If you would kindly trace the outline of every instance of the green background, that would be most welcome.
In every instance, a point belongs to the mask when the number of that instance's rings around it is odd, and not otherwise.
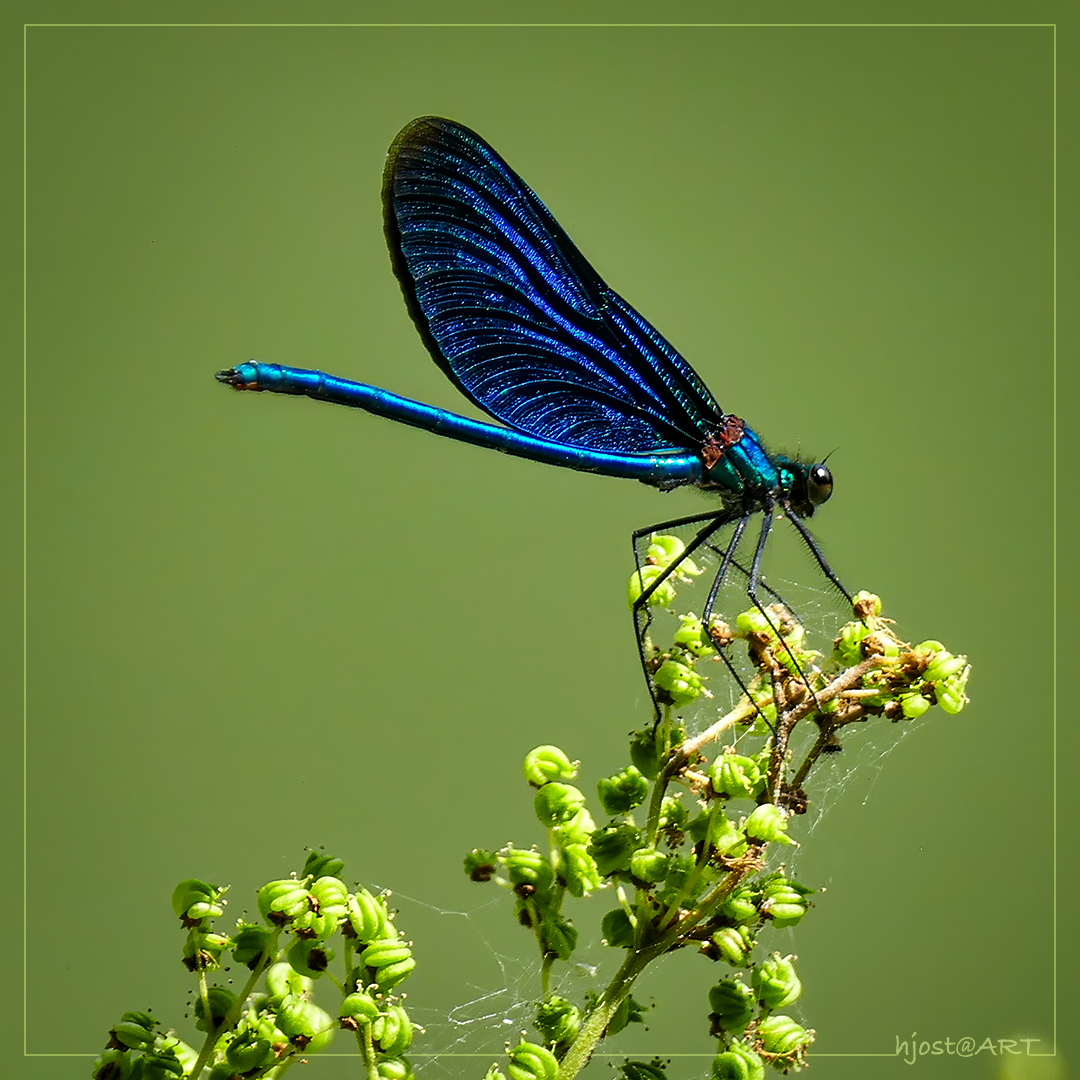
[[[309,401],[227,393],[211,374],[249,357],[328,370],[444,407],[468,411],[416,338],[385,256],[378,195],[385,150],[398,128],[418,114],[445,114],[476,128],[534,188],[601,273],[691,360],[718,398],[778,447],[831,457],[837,490],[814,530],[845,583],[881,592],[903,635],[940,638],[973,661],[970,708],[955,719],[934,710],[883,760],[895,731],[882,731],[792,860],[801,881],[827,889],[804,925],[763,943],[799,955],[816,1077],[890,1076],[905,1067],[890,1056],[898,1038],[1054,1039],[1052,611],[1054,348],[1054,36],[1050,27],[45,27],[26,33],[27,1051],[39,1055],[94,1054],[123,1009],[148,1007],[179,1027],[188,989],[167,900],[182,876],[233,883],[231,918],[249,906],[253,888],[302,865],[304,845],[323,845],[368,884],[391,887],[422,966],[409,982],[409,1006],[440,1052],[432,1075],[475,1076],[525,1027],[536,982],[531,938],[511,923],[508,904],[460,874],[465,849],[541,840],[518,761],[537,742],[555,742],[584,762],[583,788],[621,763],[626,732],[649,716],[624,600],[632,528],[704,507],[694,496],[529,464]],[[706,989],[723,971],[692,955],[668,959],[639,989],[660,1007],[607,1051],[673,1057],[672,1080],[707,1074]],[[261,6],[259,19],[353,21],[401,18],[378,6]],[[920,1060],[921,1076],[994,1076],[1001,1063],[987,1054]],[[614,958],[590,941],[566,988],[598,989]],[[129,21],[136,8],[73,6],[71,21]],[[88,1060],[43,1057],[33,1075],[86,1075]],[[199,22],[201,6],[160,6],[154,16]],[[355,1061],[314,1061],[319,1076],[355,1075]],[[244,21],[257,9],[217,5],[212,18]],[[745,23],[748,9],[685,13]]]

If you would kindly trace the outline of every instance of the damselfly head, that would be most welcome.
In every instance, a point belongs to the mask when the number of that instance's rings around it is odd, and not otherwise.
[[[816,508],[828,500],[832,494],[833,480],[831,472],[824,463],[815,463],[791,462],[788,466],[791,470],[794,480],[788,496],[788,502],[795,512],[804,517],[811,517]]]

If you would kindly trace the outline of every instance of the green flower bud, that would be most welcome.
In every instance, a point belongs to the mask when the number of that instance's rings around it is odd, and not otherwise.
[[[668,658],[662,663],[653,676],[656,687],[666,693],[676,708],[683,707],[706,693],[702,676],[686,665]]]
[[[322,914],[331,915],[336,919],[345,917],[348,894],[345,884],[339,878],[329,875],[318,878],[310,887],[309,892],[316,902]]]
[[[675,830],[685,832],[689,823],[689,813],[677,794],[666,796],[662,801],[659,822],[659,830]]]
[[[301,877],[316,879],[323,876],[338,877],[344,866],[344,861],[311,850],[307,856]]]
[[[672,854],[669,858],[668,871],[661,888],[657,891],[656,898],[659,903],[666,906],[675,903],[684,905],[693,898],[685,892],[690,877],[698,872],[694,858],[690,855]],[[695,892],[695,897],[701,894],[701,890],[708,887],[715,875],[706,867],[697,878],[699,888]]]
[[[314,1053],[326,1048],[332,1040],[336,1026],[334,1019],[327,1013],[313,1003],[293,995],[287,995],[277,1010],[276,1024],[290,1043],[300,1049]]]
[[[763,883],[761,892],[762,900],[759,906],[759,911],[764,918],[771,919],[776,927],[781,928],[796,925],[805,914],[809,904],[805,897],[811,890],[794,882],[788,881],[781,877],[776,877]]]
[[[374,979],[381,991],[387,992],[404,980],[417,964],[411,953],[411,947],[399,939],[385,939],[374,941],[365,948],[359,957],[360,963],[373,971]]]
[[[730,894],[720,909],[722,913],[736,923],[747,923],[756,921],[758,917],[757,896],[752,886],[742,885]]]
[[[105,1049],[93,1062],[91,1075],[93,1080],[127,1080],[132,1070],[131,1055],[125,1050],[112,1047]]]
[[[381,1052],[391,1056],[398,1056],[404,1053],[411,1044],[413,1036],[413,1026],[404,1008],[399,1005],[387,1005],[372,1023],[372,1037]]]
[[[271,1003],[276,1002],[289,995],[298,996],[303,996],[310,992],[314,985],[313,980],[297,972],[286,962],[282,961],[274,964],[266,971],[265,982]]]
[[[262,887],[257,894],[258,909],[263,918],[272,925],[282,926],[308,909],[308,893],[302,882],[290,878],[272,881]]]
[[[747,837],[767,842],[794,843],[785,833],[787,826],[787,816],[776,804],[767,803],[758,806],[745,821],[743,828]]]
[[[903,716],[907,719],[916,719],[924,714],[931,706],[931,702],[919,693],[900,694],[899,699]]]
[[[553,955],[564,962],[568,960],[576,947],[579,932],[565,919],[556,913],[550,912],[545,915],[539,929],[542,949],[544,953]]]
[[[758,1025],[757,1033],[763,1048],[767,1053],[793,1059],[801,1055],[813,1040],[813,1035],[791,1018],[782,1014],[777,1014],[765,1018]]]
[[[342,1022],[341,1026],[355,1031],[360,1025],[372,1022],[378,1014],[379,1008],[374,999],[365,991],[357,991],[346,996],[342,1002],[339,1012],[339,1018]]]
[[[749,953],[756,944],[756,940],[747,927],[743,926],[722,928],[713,934],[711,940],[721,958],[725,960],[733,966],[740,967],[746,966]]]
[[[268,949],[273,936],[273,931],[264,926],[252,924],[246,924],[239,927],[231,940],[230,946],[234,960],[238,963],[243,964],[253,970],[258,961]]]
[[[145,1050],[153,1045],[155,1038],[155,1022],[152,1016],[148,1013],[136,1011],[130,1011],[123,1014],[121,1020],[109,1031],[113,1038],[127,1048]]]
[[[635,929],[626,911],[620,907],[609,911],[603,918],[601,924],[601,931],[604,942],[611,947],[622,948],[632,947],[634,943]]]
[[[686,547],[679,537],[671,534],[654,534],[650,539],[650,543],[645,555],[657,564],[666,567],[683,555]],[[687,573],[699,573],[695,567]]]
[[[478,849],[474,849],[465,856],[464,863],[465,874],[472,880],[478,882],[488,882],[497,870],[497,858],[495,853]]]
[[[712,1080],[764,1080],[765,1073],[764,1064],[759,1056],[742,1042],[734,1042],[727,1050],[719,1054],[714,1058],[711,1069]]]
[[[554,875],[552,867],[546,856],[535,850],[512,849],[503,855],[503,860],[509,879],[514,886],[529,886],[536,891],[547,891],[553,885]]]
[[[377,1065],[377,1073],[380,1080],[413,1080],[415,1074],[410,1063],[405,1058],[393,1057],[388,1057],[380,1060]]]
[[[920,653],[927,653],[932,654],[943,653],[947,651],[944,645],[940,641],[929,639],[913,646],[913,651]]]
[[[148,1051],[137,1062],[136,1067],[141,1080],[182,1080],[183,1074],[183,1067],[171,1047],[155,1048]]]
[[[531,785],[538,788],[551,781],[561,781],[571,779],[577,774],[578,763],[573,763],[561,749],[552,745],[541,745],[530,751],[524,759],[523,770],[525,780]]]
[[[667,573],[666,567],[655,565],[645,565],[631,576],[628,587],[628,606],[633,607],[644,593]],[[660,583],[649,596],[647,605],[651,607],[668,607],[676,596],[675,575],[671,574]]]
[[[866,590],[861,590],[853,596],[853,610],[857,618],[861,619],[880,616],[882,609],[882,603],[880,597]]]
[[[708,773],[713,791],[720,797],[731,798],[753,798],[763,789],[765,780],[761,773],[755,760],[738,754],[725,752],[718,757],[709,769]]]
[[[601,886],[602,882],[595,862],[589,853],[585,844],[567,844],[561,850],[562,856],[561,873],[572,896],[583,897]]]
[[[775,635],[768,619],[765,614],[756,608],[752,608],[738,614],[736,618],[736,628],[742,635],[759,634],[764,634],[775,639]]]
[[[286,1036],[281,1032],[276,1023],[276,1017],[275,1013],[258,1012],[254,1014],[249,1010],[244,1019],[248,1028],[260,1037],[265,1038],[273,1045],[280,1046],[288,1041]],[[260,1003],[260,1007],[271,1007],[268,999],[263,999]],[[278,1001],[272,1004],[275,1009],[282,1003]]]
[[[374,940],[389,938],[393,931],[385,904],[365,889],[361,888],[354,894],[347,895],[345,902],[345,915],[348,927],[357,940],[363,944]]]
[[[298,915],[292,920],[291,929],[297,934],[305,938],[316,941],[324,941],[334,933],[338,925],[338,917],[331,912],[323,913],[316,907],[312,907]]]
[[[410,955],[402,960],[385,965],[377,971],[376,985],[381,992],[388,992],[404,981],[416,966],[416,960]]]
[[[607,825],[595,831],[588,846],[589,853],[595,861],[600,875],[606,877],[620,870],[628,870],[633,852],[645,844],[639,830],[627,824]]]
[[[855,666],[861,662],[863,658],[861,647],[863,641],[870,631],[863,622],[852,622],[844,625],[834,643],[834,659],[838,666],[845,668]]]
[[[659,770],[658,752],[655,737],[651,730],[634,732],[630,742],[630,753],[631,761],[641,774],[650,780],[655,780]]]
[[[647,883],[654,884],[663,881],[667,874],[670,859],[668,855],[662,853],[652,848],[642,848],[635,851],[631,857],[630,864],[630,872],[635,877]]]
[[[956,656],[944,650],[935,654],[923,677],[928,682],[937,682],[960,673],[965,667],[968,659],[964,656]]]
[[[945,678],[942,682],[935,684],[935,693],[938,704],[946,713],[954,715],[961,711],[969,700],[965,693],[966,686],[970,672],[970,666],[965,666],[960,673]]]
[[[209,884],[198,879],[186,879],[176,886],[172,895],[172,908],[177,917],[195,921],[205,918],[220,917],[223,913],[223,908],[218,902],[226,890],[216,885]]]
[[[367,967],[377,970],[393,963],[397,963],[411,955],[411,946],[397,937],[372,941],[359,955],[360,963]]]
[[[536,1018],[534,1025],[548,1044],[561,1044],[567,1047],[579,1033],[582,1017],[581,1010],[565,998],[554,996],[538,1006]]]
[[[678,616],[681,623],[680,628],[676,631],[673,639],[675,644],[699,658],[713,654],[716,650],[707,640],[701,619],[694,614],[683,614]]]
[[[550,1051],[538,1045],[523,1042],[509,1052],[509,1062],[507,1069],[511,1080],[555,1080],[558,1070],[558,1062]]]
[[[325,972],[335,954],[322,943],[309,939],[297,938],[286,952],[286,958],[291,967],[300,974],[312,978],[317,978]]]
[[[596,823],[587,809],[582,808],[568,821],[560,825],[554,830],[562,844],[587,844],[596,828]]]
[[[755,1010],[755,1000],[753,991],[740,980],[732,978],[722,980],[708,991],[710,1007],[717,1026],[732,1034],[741,1035],[752,1018]]]
[[[230,939],[221,935],[192,929],[182,951],[183,964],[191,971],[207,970],[219,966],[221,954],[229,945]]]
[[[210,1032],[219,1027],[229,1012],[236,1003],[236,995],[226,988],[219,986],[210,986],[207,991],[206,999],[200,996],[195,999],[193,1012],[196,1020],[195,1027],[201,1031]],[[206,1006],[209,1005],[209,1021],[207,1017]]]
[[[167,1040],[167,1048],[173,1052],[180,1063],[183,1076],[190,1076],[199,1056],[198,1052],[192,1047],[175,1036],[170,1035]]]
[[[549,782],[538,790],[534,799],[534,810],[539,821],[547,828],[553,828],[571,820],[585,804],[585,796],[579,789],[571,785],[557,782]]]
[[[777,951],[754,967],[751,977],[751,983],[759,1001],[769,1009],[783,1008],[800,997],[802,987],[790,957],[781,957]]]
[[[245,1073],[264,1065],[271,1064],[274,1059],[272,1045],[269,1040],[248,1029],[229,1044],[226,1051],[227,1062],[236,1073]]]
[[[630,765],[620,772],[599,781],[597,787],[599,800],[604,811],[610,816],[626,813],[638,806],[649,796],[649,783],[635,766]]]

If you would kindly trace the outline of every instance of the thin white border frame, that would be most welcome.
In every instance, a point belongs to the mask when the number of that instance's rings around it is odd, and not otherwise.
[[[453,29],[476,28],[503,29],[718,29],[722,28],[833,29],[961,28],[1052,29],[1052,195],[1053,227],[1051,251],[1053,280],[1051,310],[1051,364],[1052,398],[1051,415],[1052,481],[1051,518],[1052,642],[1051,741],[1054,766],[1051,776],[1052,823],[1051,828],[1051,911],[1051,983],[1052,993],[1051,1036],[1055,1048],[1049,1053],[1023,1055],[1033,1057],[1057,1057],[1057,522],[1057,23],[23,23],[23,1057],[96,1057],[98,1053],[76,1054],[37,1053],[27,1050],[28,911],[27,804],[28,744],[27,599],[27,267],[27,36],[30,29],[78,28],[209,29]],[[807,1059],[831,1057],[900,1057],[900,1053],[810,1053]],[[416,1059],[431,1057],[490,1058],[489,1053],[416,1054],[408,1055]],[[662,1057],[711,1059],[716,1054],[686,1054],[658,1053]],[[360,1054],[321,1053],[317,1057],[356,1057]],[[596,1052],[593,1057],[623,1058],[625,1054]]]

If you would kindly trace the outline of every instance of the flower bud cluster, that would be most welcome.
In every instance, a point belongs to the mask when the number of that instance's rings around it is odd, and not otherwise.
[[[873,594],[862,592],[855,596],[855,610],[862,618],[844,625],[834,643],[833,662],[837,668],[853,667],[867,660],[873,660],[876,667],[863,677],[860,687],[861,691],[874,690],[875,694],[861,697],[860,704],[867,714],[883,715],[893,720],[913,720],[921,717],[936,703],[944,712],[955,715],[968,703],[966,689],[971,669],[966,656],[952,654],[939,641],[927,640],[913,646],[900,641],[892,631],[888,621],[880,617],[881,600]]]
[[[893,635],[876,596],[863,592],[854,599],[855,620],[842,627],[828,659],[808,646],[806,630],[782,603],[750,607],[727,625],[715,620],[706,628],[696,615],[680,615],[668,647],[647,646],[647,665],[662,714],[654,725],[631,736],[629,764],[598,781],[596,792],[606,823],[593,821],[584,791],[574,783],[579,767],[557,746],[541,745],[527,755],[522,772],[533,790],[535,816],[548,832],[544,849],[473,850],[465,860],[465,871],[476,881],[496,880],[515,894],[517,920],[534,932],[543,954],[545,975],[552,961],[571,957],[578,934],[561,912],[564,899],[616,885],[619,903],[603,915],[600,929],[604,943],[636,957],[696,945],[701,954],[739,970],[709,991],[710,1022],[723,1047],[713,1062],[713,1077],[761,1077],[768,1063],[783,1071],[801,1067],[814,1034],[781,1012],[800,997],[802,986],[790,955],[754,956],[762,930],[795,926],[808,911],[810,889],[764,865],[768,845],[796,843],[787,833],[793,815],[805,812],[808,797],[802,785],[818,754],[832,748],[841,725],[873,714],[912,719],[936,703],[953,713],[963,706],[970,667],[935,641],[909,647]],[[741,702],[702,736],[689,741],[674,710],[709,695],[699,665],[736,642],[742,642],[757,673],[747,680]],[[677,537],[653,536],[646,559],[630,583],[629,602],[664,608],[674,600],[676,588],[699,573]],[[576,1052],[599,1000],[586,994],[584,1006],[549,993],[538,1007],[535,1026],[555,1058]],[[812,751],[799,768],[791,732],[804,719],[817,725]],[[628,994],[613,1014],[605,1012],[605,1037],[642,1015]],[[626,1076],[656,1080],[663,1075],[662,1062],[626,1062]],[[709,762],[701,749],[727,729],[736,737]],[[537,1057],[526,1051],[514,1066],[542,1075]]]
[[[206,1045],[200,1054],[182,1042],[159,1034],[149,1014],[125,1013],[93,1073],[102,1080],[132,1076],[186,1077],[199,1061],[211,1078],[260,1077],[278,1069],[295,1055],[315,1053],[327,1047],[339,1027],[355,1033],[368,1060],[370,1073],[386,1080],[409,1080],[414,1073],[404,1054],[411,1045],[414,1027],[401,1003],[388,996],[416,967],[411,948],[396,929],[384,899],[362,888],[350,893],[340,876],[342,861],[312,851],[300,875],[268,882],[257,893],[257,908],[263,923],[240,923],[231,937],[215,933],[211,921],[223,913],[223,888],[194,879],[183,880],[173,892],[173,910],[189,933],[182,953],[185,965],[201,974],[218,966],[225,951],[252,974],[240,995],[228,986],[201,984],[192,1009],[195,1028],[206,1035]],[[336,1016],[314,1001],[315,985],[336,957],[332,942],[344,952],[344,977],[334,982],[344,990]]]

